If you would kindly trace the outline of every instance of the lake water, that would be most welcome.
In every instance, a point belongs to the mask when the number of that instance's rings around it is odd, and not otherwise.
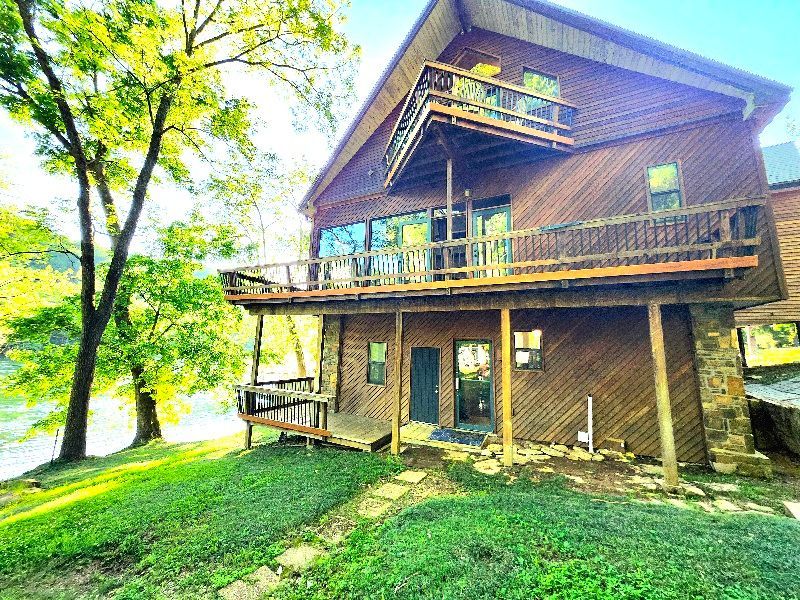
[[[47,415],[51,408],[50,404],[38,404],[29,408],[22,399],[6,397],[0,391],[0,480],[18,476],[31,469],[50,460],[53,452],[55,435],[39,435],[23,441],[19,441],[34,423]],[[187,442],[219,438],[243,431],[244,427],[241,420],[236,417],[234,408],[222,408],[218,400],[208,395],[198,394],[187,401],[191,409],[175,424],[162,423],[162,431],[165,439],[170,442]],[[106,455],[120,450],[128,446],[134,438],[135,420],[127,408],[115,399],[103,397],[92,403],[87,439],[87,455]],[[0,357],[0,388],[3,376],[13,371],[15,365],[5,357]],[[60,445],[60,436],[55,450],[57,456]]]

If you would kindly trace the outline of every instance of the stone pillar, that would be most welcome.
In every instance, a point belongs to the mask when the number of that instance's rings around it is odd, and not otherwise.
[[[340,349],[341,339],[342,319],[340,315],[322,315],[322,338],[320,362],[320,393],[337,397],[333,405],[328,408],[335,413],[338,409],[338,401],[337,392],[341,353]]]
[[[724,473],[738,473],[751,476],[770,477],[771,469],[769,458],[755,450],[748,405],[745,394],[741,360],[739,353],[732,305],[720,304],[690,305],[699,391],[702,407],[706,445],[710,463],[715,470]]]

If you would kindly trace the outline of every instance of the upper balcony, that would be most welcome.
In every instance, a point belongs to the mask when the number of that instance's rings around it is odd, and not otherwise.
[[[541,94],[533,90],[437,62],[425,62],[416,83],[409,93],[393,131],[385,155],[386,173],[385,186],[412,185],[444,173],[444,161],[448,154],[455,154],[474,168],[481,169],[507,165],[534,157],[568,151],[575,141],[570,137],[575,106],[562,99]]]
[[[537,289],[544,287],[647,282],[682,279],[725,280],[759,265],[758,252],[763,240],[769,240],[769,223],[764,214],[764,198],[745,198],[641,214],[621,215],[432,243],[385,248],[355,254],[225,270],[220,273],[227,300],[240,304],[311,302],[438,294],[456,294]]]

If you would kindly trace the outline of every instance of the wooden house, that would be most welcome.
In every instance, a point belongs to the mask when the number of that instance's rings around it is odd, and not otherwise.
[[[776,225],[776,229],[780,245],[782,263],[785,274],[788,297],[783,300],[737,311],[735,315],[737,326],[742,327],[783,323],[796,323],[800,325],[800,150],[794,141],[764,148],[763,153],[770,193],[770,202]]]
[[[227,270],[221,274],[228,300],[257,315],[321,315],[321,364],[318,380],[261,382],[254,368],[252,384],[238,389],[240,415],[250,423],[263,423],[352,447],[373,449],[388,441],[396,453],[408,423],[494,434],[504,441],[504,462],[512,461],[512,439],[573,444],[588,427],[588,396],[593,399],[593,444],[622,439],[631,452],[663,458],[668,482],[674,482],[676,461],[709,462],[720,470],[757,474],[769,471],[769,460],[755,451],[735,336],[734,311],[786,297],[758,134],[788,101],[788,87],[539,0],[430,0],[303,201],[314,225],[310,260]]]

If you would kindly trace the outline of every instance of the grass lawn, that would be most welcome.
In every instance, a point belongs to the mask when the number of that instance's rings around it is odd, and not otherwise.
[[[114,592],[116,598],[209,597],[213,591],[265,564],[281,552],[280,542],[302,525],[318,520],[325,512],[351,498],[359,489],[396,469],[393,462],[375,454],[267,445],[242,453],[238,437],[210,442],[178,445],[157,444],[71,465],[61,465],[32,474],[43,482],[44,490],[25,494],[0,507],[0,598],[86,598]]]
[[[800,598],[800,522],[752,514],[727,515],[628,502],[625,498],[599,498],[566,489],[558,479],[536,484],[521,479],[507,486],[504,478],[483,477],[465,466],[455,466],[450,475],[473,493],[464,497],[432,500],[411,508],[377,528],[363,528],[353,533],[341,550],[319,564],[299,585],[281,590],[284,599],[397,598],[612,599],[708,598],[776,600]]]

